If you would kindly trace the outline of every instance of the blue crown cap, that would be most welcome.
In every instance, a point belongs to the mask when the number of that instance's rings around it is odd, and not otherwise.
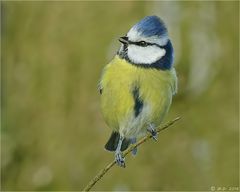
[[[147,37],[154,36],[160,36],[165,35],[167,34],[167,30],[163,22],[159,17],[155,16],[148,16],[144,18],[139,22],[133,26],[133,29],[137,30],[139,32],[143,35]]]

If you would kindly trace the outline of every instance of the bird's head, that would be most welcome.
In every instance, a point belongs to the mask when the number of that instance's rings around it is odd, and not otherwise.
[[[126,36],[118,38],[122,44],[118,54],[122,58],[127,60],[131,63],[135,65],[145,67],[156,68],[164,70],[171,68],[173,61],[173,49],[171,43],[169,39],[167,30],[163,22],[159,17],[155,16],[148,16],[144,18],[130,29]]]

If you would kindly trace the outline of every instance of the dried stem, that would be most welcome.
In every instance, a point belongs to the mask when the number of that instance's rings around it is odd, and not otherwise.
[[[98,173],[88,184],[82,191],[90,191],[93,186],[111,169],[116,163],[116,161],[114,160]],[[135,144],[130,146],[123,154],[124,157],[128,155],[134,148],[144,143],[151,138],[152,138],[152,135],[150,134],[148,134],[142,138],[136,143]],[[157,131],[158,133],[166,129],[180,119],[180,117],[178,117],[168,122],[164,125],[157,128]]]

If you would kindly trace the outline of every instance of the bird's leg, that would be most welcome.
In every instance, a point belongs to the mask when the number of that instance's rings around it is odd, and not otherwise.
[[[151,123],[150,123],[147,129],[147,131],[151,133],[152,137],[156,142],[157,140],[157,132],[155,128],[155,125]]]
[[[136,155],[137,153],[137,147],[135,147],[135,149],[134,147],[132,151],[131,151],[133,155]],[[136,137],[131,139],[131,144],[135,144],[137,140],[136,141]]]
[[[115,158],[117,165],[121,166],[119,167],[124,167],[125,169],[125,163],[124,159],[125,160],[122,155],[121,150],[121,146],[124,139],[124,137],[120,136],[116,151],[115,152]]]

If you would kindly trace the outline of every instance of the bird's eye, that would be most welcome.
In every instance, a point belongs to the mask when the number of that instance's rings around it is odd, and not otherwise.
[[[139,44],[139,45],[144,47],[148,45],[147,42],[143,41],[141,41],[137,43]]]

